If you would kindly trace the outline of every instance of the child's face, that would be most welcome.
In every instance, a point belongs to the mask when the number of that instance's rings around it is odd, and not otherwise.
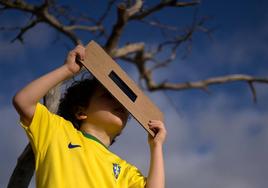
[[[115,134],[119,134],[125,126],[126,123],[128,119],[129,115],[128,111],[102,86],[98,86],[94,94],[91,98],[88,108],[86,110],[87,119],[85,121],[103,128],[111,133]]]

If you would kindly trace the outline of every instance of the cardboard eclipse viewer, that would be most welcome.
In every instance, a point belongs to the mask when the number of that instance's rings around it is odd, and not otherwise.
[[[149,120],[159,120],[163,121],[163,114],[158,108],[139,88],[136,84],[121,68],[96,42],[92,41],[86,46],[85,58],[83,62],[81,62],[90,73],[111,93],[129,112],[142,126],[145,130],[153,136],[155,136],[155,133],[149,129],[148,124]]]

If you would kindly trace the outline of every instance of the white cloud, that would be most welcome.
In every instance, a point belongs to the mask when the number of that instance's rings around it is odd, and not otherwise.
[[[182,187],[193,188],[198,187],[203,188],[207,187],[230,188],[263,188],[266,184],[266,175],[268,172],[268,166],[266,162],[268,155],[268,151],[267,147],[268,141],[268,130],[267,125],[268,119],[266,116],[268,108],[261,112],[257,109],[249,107],[245,107],[241,109],[236,108],[237,103],[235,98],[223,93],[211,96],[211,98],[205,102],[205,107],[202,101],[191,101],[193,108],[200,108],[194,110],[195,114],[186,114],[182,111],[180,115],[176,113],[167,100],[160,92],[152,97],[166,114],[166,125],[169,132],[167,141],[165,145],[165,151],[167,183],[167,187]],[[145,175],[147,174],[149,162],[149,154],[147,148],[146,137],[145,133],[139,130],[137,124],[133,128],[131,124],[123,135],[119,138],[118,142],[114,147],[116,152],[122,154],[124,158],[140,167]],[[198,151],[199,145],[209,143],[210,147],[203,153]],[[260,127],[260,129],[254,129],[255,126]]]

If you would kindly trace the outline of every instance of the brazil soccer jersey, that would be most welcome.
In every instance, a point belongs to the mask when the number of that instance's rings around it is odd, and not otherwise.
[[[39,103],[38,102],[32,122],[29,127],[22,125],[28,136],[35,155],[36,169],[36,183],[38,188],[106,188],[138,188],[145,187],[146,182],[144,178],[137,168],[123,160],[119,157],[111,152],[95,137],[86,133],[81,132],[73,127],[72,123],[48,111],[46,107]]]

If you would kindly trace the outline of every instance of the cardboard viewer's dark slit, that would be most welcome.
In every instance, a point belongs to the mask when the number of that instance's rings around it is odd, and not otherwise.
[[[109,73],[109,76],[120,89],[127,95],[132,102],[136,102],[135,101],[137,97],[137,96],[128,86],[113,70]]]

